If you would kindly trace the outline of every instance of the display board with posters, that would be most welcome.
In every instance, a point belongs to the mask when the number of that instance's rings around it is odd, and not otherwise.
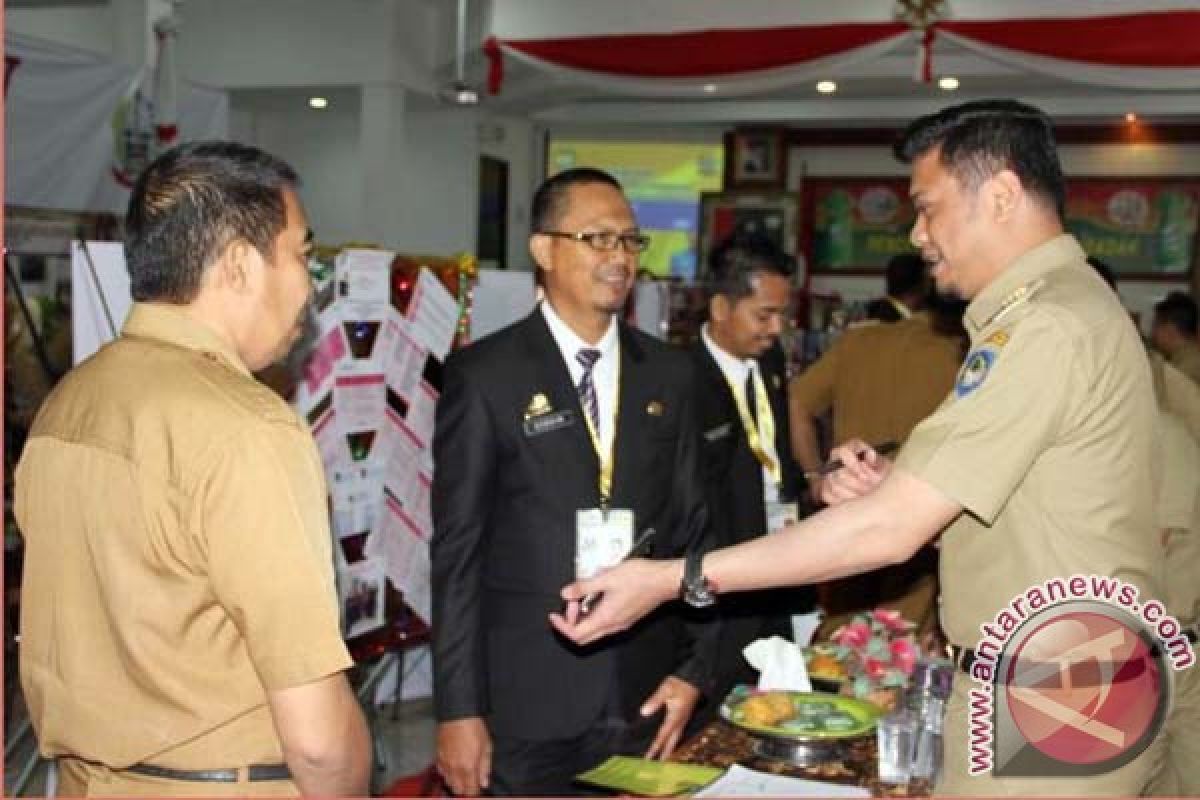
[[[312,427],[328,482],[344,633],[349,640],[377,630],[388,622],[387,583],[400,592],[407,607],[426,623],[430,618],[429,541],[433,532],[429,501],[433,473],[432,444],[435,406],[441,390],[441,366],[453,346],[464,342],[474,260],[399,256],[392,252],[374,249],[346,249],[336,254],[332,268],[317,276],[317,313],[294,404]]]
[[[1068,182],[1066,202],[1066,226],[1078,239],[1088,254],[1103,261],[1122,276],[1144,278],[1182,278],[1198,263],[1198,234],[1200,219],[1200,177],[1186,178],[1115,178],[1073,179]]]
[[[913,251],[909,238],[915,215],[908,193],[908,179],[901,177],[860,178],[807,178],[803,184],[804,206],[802,229],[803,248],[812,272],[847,274],[882,271],[894,255]]]

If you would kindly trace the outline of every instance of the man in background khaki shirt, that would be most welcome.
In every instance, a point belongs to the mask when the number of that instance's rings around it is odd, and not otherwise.
[[[1161,597],[1159,544],[1153,531],[1151,474],[1154,408],[1149,369],[1139,337],[1116,297],[1086,263],[1084,251],[1062,228],[1063,183],[1050,118],[1035,108],[1011,100],[969,102],[917,120],[906,131],[897,155],[912,165],[910,191],[918,217],[910,237],[929,264],[938,287],[970,301],[965,318],[973,347],[946,402],[915,429],[893,464],[860,441],[833,451],[845,466],[825,479],[821,495],[832,507],[772,536],[675,562],[630,560],[594,578],[564,587],[565,613],[550,616],[555,629],[582,645],[615,632],[679,592],[681,577],[687,576],[685,599],[699,586],[718,593],[830,579],[902,561],[941,532],[942,625],[949,640],[961,653],[975,646],[985,625],[1021,593],[1045,580],[1087,574],[1115,577],[1138,588],[1142,598]],[[950,795],[1137,795],[1145,788],[1163,751],[1161,736],[1125,765],[1093,776],[1002,777],[968,774],[968,675],[958,674],[946,713],[944,772],[935,792]],[[578,614],[578,600],[595,591],[604,597],[585,617]]]
[[[1150,337],[1155,347],[1168,359],[1169,363],[1200,385],[1200,343],[1197,339],[1200,322],[1196,301],[1184,292],[1173,291],[1155,305]]]
[[[964,354],[965,337],[961,327],[961,307],[934,296],[926,309],[896,323],[873,323],[847,330],[824,355],[790,382],[789,399],[793,452],[809,479],[815,501],[820,481],[813,480],[824,461],[818,442],[817,418],[832,411],[833,445],[853,439],[874,443],[903,442],[918,422],[934,411],[950,391]],[[937,586],[937,553],[932,547],[922,549],[907,563],[843,579],[821,587],[820,604],[826,615],[817,638],[825,638],[854,614],[883,605],[898,611],[924,634],[935,626]]]
[[[61,794],[72,796],[365,795],[370,762],[366,725],[343,671],[352,664],[340,636],[322,468],[308,429],[276,394],[250,376],[287,352],[300,330],[311,288],[307,267],[311,237],[290,166],[259,150],[228,142],[181,145],[150,164],[133,189],[127,219],[127,254],[134,305],[119,338],[64,377],[45,403],[31,431],[15,480],[16,516],[27,547],[21,602],[20,677],[42,754],[60,760]]]

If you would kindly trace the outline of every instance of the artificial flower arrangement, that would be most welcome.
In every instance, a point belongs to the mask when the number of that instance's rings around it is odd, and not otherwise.
[[[913,632],[914,625],[895,611],[887,609],[877,609],[872,612],[855,615],[849,623],[838,628],[831,637],[835,657],[844,665],[847,677],[844,691],[859,698],[869,700],[887,708],[894,707],[899,692],[907,683],[919,655],[918,647]]]

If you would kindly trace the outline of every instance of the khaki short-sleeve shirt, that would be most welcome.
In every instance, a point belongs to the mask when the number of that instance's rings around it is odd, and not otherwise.
[[[1157,582],[1160,554],[1152,513],[1151,463],[1156,412],[1147,359],[1133,325],[1114,294],[1085,262],[1085,254],[1072,236],[1062,235],[1042,244],[1013,263],[971,302],[965,318],[972,346],[946,402],[914,430],[897,460],[897,466],[922,479],[966,509],[943,536],[940,567],[943,627],[951,643],[972,648],[980,637],[980,625],[994,618],[1019,592],[1046,580],[1080,574],[1113,575],[1139,586],[1143,597],[1161,596]]]
[[[1170,363],[1186,375],[1194,382],[1200,385],[1200,345],[1189,343],[1185,343],[1172,353],[1169,359]]]
[[[919,312],[908,319],[893,323],[872,323],[846,331],[821,358],[793,380],[789,389],[789,399],[794,407],[816,417],[833,408],[833,440],[836,445],[856,436],[868,442],[903,441],[918,422],[938,407],[952,386],[961,358],[958,337],[940,335],[933,330],[929,316]]]
[[[141,762],[186,769],[222,768],[282,761],[281,747],[266,704],[267,691],[302,685],[342,670],[352,664],[340,635],[322,469],[308,429],[279,397],[253,379],[239,359],[213,332],[168,306],[135,304],[120,338],[61,380],[39,414],[16,473],[16,517],[26,544],[20,663],[22,682],[43,753],[70,755],[118,768]]]
[[[1164,409],[1158,416],[1159,452],[1161,467],[1156,473],[1156,525],[1165,536],[1166,553],[1164,572],[1167,610],[1186,626],[1200,620],[1200,446],[1189,434],[1183,421]]]

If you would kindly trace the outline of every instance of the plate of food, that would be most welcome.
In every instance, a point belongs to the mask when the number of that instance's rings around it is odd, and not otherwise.
[[[756,734],[800,740],[840,739],[860,736],[871,732],[883,711],[872,703],[852,697],[820,692],[760,691],[739,686],[732,691],[721,706],[720,715],[735,726]]]
[[[848,677],[845,663],[837,657],[835,647],[831,645],[814,645],[802,648],[809,677],[814,688],[822,691],[839,692]]]

